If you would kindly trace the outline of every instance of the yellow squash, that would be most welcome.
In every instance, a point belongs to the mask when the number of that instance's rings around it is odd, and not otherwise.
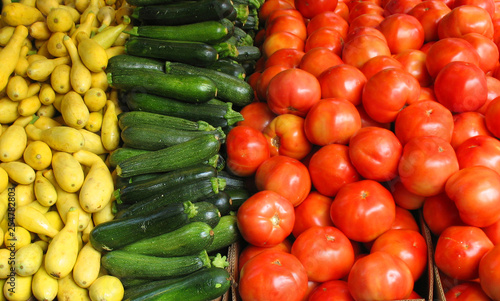
[[[16,76],[11,77],[7,84],[6,91],[7,95],[11,100],[15,101],[19,101],[25,98],[26,98],[28,91],[28,82],[23,77],[19,75],[14,75]]]
[[[9,124],[13,122],[19,117],[18,109],[19,102],[13,101],[8,97],[6,96],[2,98],[0,98],[0,106],[3,110],[0,110],[0,123],[3,124]]]
[[[115,105],[113,101],[108,100],[106,103],[106,108],[103,116],[103,120],[101,130],[101,137],[104,147],[110,152],[118,148],[120,141],[120,130],[119,130],[117,114],[115,109]]]
[[[27,27],[23,25],[18,25],[15,29],[12,35],[7,44],[0,52],[0,62],[2,62],[2,68],[0,68],[0,91],[4,89],[8,83],[9,77],[14,71],[16,66],[19,59],[19,55],[21,48],[24,44],[25,40],[28,36],[28,31]],[[6,21],[5,20],[4,14],[7,14],[8,8],[4,6],[2,13],[2,21]],[[11,3],[11,5],[18,4],[20,3]]]
[[[40,21],[44,21],[44,17],[42,13],[36,8],[31,6],[20,3],[13,2],[3,7],[2,14],[2,22],[6,22],[4,23],[11,26],[20,26],[18,25],[28,26],[36,22]]]
[[[21,158],[27,145],[27,134],[22,126],[13,124],[8,127],[2,134],[0,137],[0,161],[5,162],[10,162],[18,160]]]
[[[15,182],[19,184],[29,184],[33,182],[35,178],[35,171],[28,164],[18,161],[14,161],[10,162],[0,163],[0,167],[2,167],[8,174],[10,179]]]
[[[87,301],[91,301],[89,294],[88,289],[82,288],[78,286],[75,282],[71,273],[65,277],[58,280],[58,287],[57,300],[70,300]]]
[[[58,281],[49,275],[46,271],[43,265],[42,265],[33,277],[32,282],[32,286],[33,296],[38,300],[53,300],[57,297],[58,287]]]
[[[38,234],[47,235],[45,236],[53,237],[59,233],[59,231],[51,226],[49,221],[44,214],[29,206],[22,206],[17,208],[16,213],[16,221],[19,225],[32,232]]]
[[[31,166],[34,170],[42,170],[47,168],[50,166],[52,159],[52,151],[48,145],[48,144],[42,141],[30,141],[27,145],[23,154],[24,162]]]
[[[33,125],[34,124],[30,124],[25,127],[28,137],[33,140],[40,140],[48,144],[50,148],[57,151],[61,151],[71,153],[75,152],[83,148],[85,143],[83,135],[76,129],[71,127],[65,126],[55,126],[45,129],[40,129]]]
[[[55,92],[61,95],[65,95],[67,93],[72,90],[70,77],[71,71],[71,66],[64,64],[65,65],[60,65],[55,68],[52,73],[50,79],[50,83]],[[57,99],[57,94],[56,97],[54,101]]]
[[[27,73],[28,77],[33,80],[42,82],[48,80],[55,68],[60,65],[68,65],[71,61],[70,57],[66,56],[58,57],[59,58],[39,60],[33,62],[28,66]]]
[[[74,128],[79,129],[84,128],[88,121],[90,112],[85,104],[83,99],[81,95],[73,91],[70,91],[64,96],[61,102],[60,107],[60,111],[66,125],[70,126]]]
[[[90,298],[94,301],[102,300],[113,301],[122,301],[124,294],[124,288],[119,278],[111,275],[104,275],[96,279],[89,289]]]
[[[78,41],[78,45],[77,49],[81,59],[85,66],[92,72],[99,72],[104,71],[107,66],[108,62],[108,58],[105,49],[99,44],[88,36],[84,34],[80,34],[75,37]]]
[[[79,131],[81,132],[84,137],[85,143],[83,150],[91,152],[98,155],[102,155],[107,153],[107,151],[104,147],[101,140],[101,137],[97,134],[88,130],[84,129],[80,129]],[[95,113],[97,112],[92,112]]]
[[[57,200],[57,193],[55,188],[52,184],[48,179],[44,177],[42,171],[37,171],[34,184],[34,193],[36,198],[41,205],[47,206],[51,206],[55,204]]]
[[[91,86],[91,73],[89,69],[84,65],[78,53],[74,40],[68,36],[63,37],[63,42],[71,58],[72,63],[71,68],[70,79],[71,85],[74,91],[78,93],[83,95]]]
[[[14,281],[9,280],[5,282],[3,289],[3,293],[7,300],[12,301],[26,301],[32,296],[31,289],[32,276],[21,276],[16,274],[14,277]]]
[[[101,252],[95,249],[90,242],[87,242],[80,251],[76,262],[73,271],[73,278],[76,284],[83,288],[88,288],[98,277],[100,268],[101,258]]]
[[[64,190],[71,193],[79,191],[84,181],[85,176],[82,167],[77,159],[70,154],[66,152],[57,152],[53,154],[52,163],[52,169],[56,180],[58,185]]]
[[[34,190],[34,186],[33,182],[29,184],[20,184],[16,185],[15,190],[16,206],[23,206],[28,205],[34,201],[35,201]],[[16,215],[17,217],[17,212]]]
[[[14,267],[17,274],[21,276],[31,276],[35,274],[43,263],[43,257],[44,255],[43,250],[39,244],[32,243],[21,248],[16,252],[15,263]]]

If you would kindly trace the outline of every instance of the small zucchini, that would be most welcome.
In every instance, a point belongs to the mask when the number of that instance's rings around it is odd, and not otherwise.
[[[151,125],[180,130],[187,131],[210,131],[216,129],[210,125],[206,122],[202,121],[193,121],[183,118],[165,115],[142,111],[128,111],[121,113],[118,117],[118,124],[121,130],[123,130],[127,127],[137,125]]]
[[[214,232],[214,238],[211,245],[207,249],[207,253],[213,253],[227,247],[241,239],[241,235],[238,228],[237,223],[237,219],[235,215],[225,215],[220,218],[219,224],[213,228]]]
[[[165,67],[165,61],[151,58],[144,57],[140,57],[126,54],[120,54],[112,57],[108,60],[108,64],[106,68],[106,72],[111,72],[115,70],[132,69],[140,69],[144,70],[157,72],[164,73]]]

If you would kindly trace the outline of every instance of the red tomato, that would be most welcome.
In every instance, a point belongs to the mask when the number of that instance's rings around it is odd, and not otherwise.
[[[463,5],[471,5],[483,8],[484,9],[489,13],[492,18],[495,14],[495,1],[493,0],[455,0],[454,3],[454,7],[457,7]]]
[[[322,27],[313,32],[309,34],[305,42],[304,51],[308,52],[313,49],[318,47],[322,47],[326,48],[330,50],[335,54],[339,56],[341,55],[342,49],[344,44],[344,40],[340,33],[336,30],[332,28],[328,27]]]
[[[295,0],[295,5],[296,9],[300,11],[303,16],[310,19],[319,14],[326,11],[334,11],[337,5],[338,1],[336,0]]]
[[[226,138],[226,149],[227,151],[226,166],[233,174],[244,177],[253,175],[262,162],[270,157],[270,152],[268,144],[263,134],[255,128],[248,126],[237,126],[230,130]]]
[[[303,55],[305,54],[304,52],[296,49],[290,48],[283,48],[285,49],[280,49],[275,52],[269,57],[267,59],[264,66],[266,69],[272,66],[277,65],[281,65],[287,68],[296,68],[298,67]]]
[[[370,252],[384,251],[403,260],[409,267],[413,277],[414,281],[418,281],[427,267],[427,244],[425,238],[418,231],[401,229],[391,229],[380,235],[374,242],[371,248]]]
[[[305,20],[298,10],[294,9],[279,9],[271,12],[267,18],[266,22],[264,27],[267,27],[267,24],[269,24],[277,17],[286,15],[287,16],[291,16],[301,20],[304,21],[304,25],[305,24]]]
[[[399,112],[407,103],[411,103],[418,99],[420,92],[420,86],[416,78],[402,69],[390,68],[381,71],[369,78],[363,89],[362,98],[362,104],[368,115],[374,120],[382,123],[395,121]]]
[[[283,0],[267,0],[260,7],[258,16],[261,21],[265,23],[267,19],[271,13],[277,10],[288,9],[295,9],[295,7],[289,1]]]
[[[408,210],[413,210],[420,209],[423,205],[426,198],[423,196],[415,194],[407,190],[400,180],[401,179],[397,179],[392,182],[391,189],[392,194],[396,204],[397,205]]]
[[[351,65],[355,67],[360,68],[370,59],[377,56],[383,55],[390,56],[391,54],[389,47],[387,42],[373,35],[361,35],[351,39],[345,44],[342,53],[342,60],[347,64]]]
[[[348,144],[350,139],[361,127],[361,120],[358,112],[355,106],[348,100],[340,98],[323,98],[310,109],[305,119],[304,126],[306,137],[314,144],[322,146],[333,143],[342,144]]]
[[[397,54],[393,57],[397,60],[402,64],[402,68],[408,72],[416,78],[422,87],[427,87],[431,85],[433,81],[428,72],[426,65],[426,59],[427,55],[423,51],[416,49],[408,49]]]
[[[299,68],[306,71],[310,73],[316,77],[319,77],[322,72],[331,67],[339,65],[343,63],[340,57],[328,48],[324,47],[317,47],[307,51],[303,57],[299,65]]]
[[[288,32],[293,34],[305,41],[307,37],[306,25],[305,24],[303,18],[299,18],[289,15],[281,15],[273,18],[272,20],[268,20],[266,24],[266,36],[268,37],[276,32]]]
[[[389,16],[395,14],[407,14],[413,7],[422,2],[422,0],[389,0],[384,7],[384,16]]]
[[[444,191],[446,182],[450,176],[454,174],[459,168],[457,159],[454,150],[448,142],[439,137],[425,136],[420,137],[415,137],[409,140],[403,147],[403,153],[398,168],[400,179],[407,190],[415,194],[423,196],[431,196],[436,195]]]
[[[349,27],[349,23],[336,13],[333,11],[325,11],[318,14],[312,18],[310,20],[307,24],[307,34],[309,35],[318,29],[322,27],[328,27],[336,30],[340,33],[342,37],[346,37]]]
[[[434,235],[438,236],[447,228],[451,226],[464,225],[463,221],[460,218],[459,212],[454,203],[445,193],[442,193],[437,195],[428,197],[424,201],[422,209],[423,217],[426,223],[430,230]]]
[[[322,73],[318,78],[321,89],[321,98],[345,98],[356,106],[361,105],[361,96],[363,87],[367,80],[363,73],[359,69],[347,64],[341,64],[329,68]]]
[[[403,145],[407,143],[412,138],[420,136],[430,136],[439,137],[448,142],[451,142],[454,123],[452,113],[445,107],[439,103],[432,100],[423,100],[411,104],[402,109],[395,120],[395,126],[394,128],[395,134]]]
[[[277,116],[268,107],[267,103],[263,102],[253,102],[243,107],[240,111],[244,119],[243,121],[239,121],[236,125],[243,125],[252,127],[261,132],[262,132],[265,127]]]
[[[434,0],[429,1],[423,1],[412,8],[408,13],[408,14],[413,16],[417,18],[422,25],[424,32],[424,40],[427,42],[431,41],[435,41],[439,39],[437,31],[439,21],[448,13],[452,10],[442,1]]]
[[[462,38],[470,43],[475,49],[479,55],[480,58],[479,63],[479,67],[486,73],[493,71],[497,67],[499,60],[499,51],[497,45],[490,39],[478,33],[469,33],[462,36]]]
[[[384,128],[370,126],[364,127],[357,131],[351,138],[349,144],[349,157],[352,163],[361,176],[367,179],[378,181],[389,181],[397,176],[398,163],[402,153],[402,145],[392,131]]]
[[[470,166],[462,169],[453,174],[446,183],[446,194],[454,201],[462,220],[467,224],[478,227],[486,227],[500,220],[500,174],[490,168],[483,166]]]
[[[294,237],[298,237],[304,231],[313,226],[333,226],[330,216],[330,207],[333,200],[329,197],[323,195],[316,191],[312,191],[301,204],[295,207],[295,223],[293,228],[292,233]]]
[[[359,259],[355,262],[348,277],[348,288],[355,300],[391,300],[406,299],[412,293],[414,285],[413,278],[410,270],[406,264],[400,259],[386,252],[374,252]]]
[[[416,231],[420,231],[420,229],[415,219],[415,218],[410,210],[405,209],[399,206],[396,206],[396,211],[395,220],[391,227],[391,229],[403,229]]]
[[[347,276],[354,262],[354,251],[350,241],[339,229],[331,226],[313,226],[300,234],[295,240],[292,245],[291,254],[295,255],[304,266],[308,275],[309,281],[322,282],[341,279]]]
[[[405,67],[397,59],[392,56],[382,55],[371,58],[367,62],[359,69],[365,76],[368,79],[380,71],[392,68],[402,69]]]
[[[384,11],[384,9],[379,5],[373,2],[367,1],[359,1],[361,2],[357,2],[354,6],[353,5],[349,12],[349,17],[348,21],[351,22],[356,18],[359,16],[367,14],[378,14],[382,16]]]
[[[268,105],[273,112],[279,115],[288,113],[298,115],[296,116],[305,117],[310,108],[321,99],[321,88],[318,79],[310,73],[301,69],[295,69],[297,68],[283,71],[273,77],[268,86],[267,97]]]
[[[495,300],[500,300],[500,286],[497,284],[500,283],[500,245],[497,245],[491,250],[487,253],[484,256],[481,260],[479,266],[479,270],[480,284],[485,293],[491,298]]]
[[[345,20],[348,21],[349,10],[348,6],[346,2],[341,2],[339,1],[335,10],[333,11],[336,13],[340,16]]]
[[[373,35],[387,42],[384,35],[377,28],[373,27],[364,26],[360,26],[358,27],[353,29],[349,31],[349,32],[345,38],[344,41],[346,43],[357,36],[369,34],[367,35]]]
[[[466,34],[473,32],[481,34],[490,39],[493,39],[494,28],[490,14],[485,9],[471,5],[462,5],[454,8],[442,18],[438,25],[438,35],[440,39],[451,37],[461,37]]]
[[[367,114],[363,106],[358,104],[357,108],[361,118],[362,122],[362,127],[367,127],[371,126],[383,128],[390,130],[392,125],[392,123],[381,123],[374,120]]]
[[[470,43],[463,39],[457,38],[444,38],[432,44],[428,50],[426,61],[426,65],[430,76],[434,78],[438,75],[439,71],[449,63],[453,61],[459,61],[468,62],[479,66],[479,56],[475,48]]]
[[[262,54],[264,58],[268,58],[275,52],[280,49],[289,48],[296,49],[300,51],[304,51],[304,40],[292,33],[284,31],[276,32],[267,37],[263,43],[262,48]]]
[[[424,43],[424,30],[418,19],[410,15],[402,13],[398,13],[387,16],[379,25],[378,29],[383,33],[386,38],[388,46],[393,54],[399,53],[405,50],[412,49],[420,49]]]
[[[348,288],[347,281],[343,280],[333,280],[331,281],[327,281],[322,283],[315,288],[311,293],[309,297],[308,301],[354,301],[354,300],[350,293]]]
[[[451,226],[444,230],[439,237],[436,244],[434,256],[436,266],[444,273],[449,276],[459,280],[472,280],[478,278],[479,263],[481,259],[487,252],[493,248],[493,244],[486,235],[480,228],[471,226]]]
[[[447,301],[473,300],[478,301],[492,301],[486,294],[483,290],[478,282],[471,281],[467,281],[459,284],[453,287],[446,291],[445,296]]]
[[[500,138],[500,118],[497,117],[500,116],[500,97],[499,97],[495,99],[491,101],[491,102],[488,106],[485,112],[485,120],[487,128],[495,137]]]
[[[339,228],[349,238],[355,241],[364,242],[370,242],[386,231],[390,229],[395,219],[395,202],[390,192],[378,182],[371,180],[361,180],[356,182],[344,184],[339,190],[332,203],[330,212],[331,218],[335,226]]]
[[[349,158],[349,149],[347,145],[333,144],[323,146],[311,156],[308,167],[313,185],[316,190],[322,194],[330,197],[335,196],[340,188],[347,183],[356,182],[361,178]]]
[[[255,183],[258,190],[270,190],[275,192],[287,199],[293,206],[297,206],[309,195],[311,188],[311,182],[309,172],[305,165],[299,161],[290,157],[278,155],[270,158],[261,164],[255,175]]]
[[[435,98],[434,92],[432,87],[421,87],[420,92],[419,99],[417,100],[432,100],[437,101]]]
[[[241,271],[242,268],[245,263],[256,255],[266,250],[277,250],[285,252],[290,253],[292,244],[289,239],[284,239],[283,242],[271,247],[258,247],[250,244],[243,248],[239,254],[238,259],[238,271]]]
[[[244,301],[263,301],[267,300],[271,301],[301,301],[308,289],[308,281],[306,271],[298,259],[294,256],[283,251],[267,250],[257,255],[248,261],[243,267],[240,274],[240,280],[238,286],[239,294]]]
[[[486,78],[487,79],[488,95],[487,100],[483,106],[479,109],[476,111],[484,115],[489,104],[496,98],[500,96],[500,80],[495,76],[499,76],[498,75],[494,73],[499,71],[500,71],[500,68],[496,67],[494,72],[492,75],[487,75]]]
[[[479,135],[492,136],[486,126],[485,120],[485,116],[478,112],[465,112],[457,114],[453,115],[454,122],[452,139],[451,140],[451,145],[456,149],[465,141],[470,138]]]
[[[489,226],[485,227],[482,228],[485,233],[492,242],[495,246],[496,245],[500,244],[500,219],[499,221]]]
[[[349,32],[355,31],[356,30],[361,27],[378,27],[378,26],[384,19],[383,15],[377,14],[362,14],[350,22]],[[387,43],[387,41],[385,41],[385,36],[384,39],[385,43]]]
[[[295,219],[294,210],[293,205],[285,198],[274,191],[264,190],[256,193],[247,199],[239,208],[237,215],[237,220],[238,228],[243,238],[248,242],[253,245],[261,247],[271,247],[279,244],[285,240],[291,233]]]
[[[312,150],[312,145],[307,138],[304,128],[304,118],[291,114],[283,114],[274,118],[262,132],[268,142],[271,154],[271,156],[281,155],[290,157],[299,160],[303,159]]]
[[[460,169],[473,166],[485,166],[494,170],[500,174],[500,141],[490,136],[478,135],[465,140],[460,146],[456,148],[456,153]]]
[[[274,76],[282,71],[289,69],[289,67],[286,67],[282,65],[274,65],[264,69],[260,74],[260,75],[256,82],[256,88],[255,90],[258,100],[261,101],[265,102],[267,99],[267,90],[269,83]]]

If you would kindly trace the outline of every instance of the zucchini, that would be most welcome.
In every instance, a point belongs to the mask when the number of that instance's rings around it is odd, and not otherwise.
[[[224,188],[224,183],[216,178],[208,178],[184,184],[156,194],[146,198],[139,199],[132,205],[124,210],[117,213],[116,218],[122,218],[139,215],[150,214],[155,212],[161,207],[176,203],[181,203],[187,201],[195,202],[200,201],[217,193]],[[196,209],[201,205],[195,203]],[[201,212],[205,210],[205,208],[201,208]]]
[[[134,287],[146,287],[145,284],[150,283],[151,283],[151,280],[147,279],[137,278],[122,278],[120,280],[123,286],[126,290],[131,288]],[[174,279],[176,278],[171,278]]]
[[[148,112],[140,111],[128,111],[122,113],[118,115],[118,124],[121,130],[123,130],[127,127],[137,125],[151,125],[180,130],[187,131],[211,131],[216,129],[204,121],[193,121],[182,118]]]
[[[167,95],[172,98],[185,102],[194,103],[202,103],[214,98],[217,94],[217,87],[213,81],[207,77],[194,75],[182,75],[166,74],[137,69],[135,70],[125,69],[111,71],[107,74],[108,82],[111,87],[128,91],[132,93],[149,93],[157,95]]]
[[[244,80],[246,77],[246,71],[244,67],[239,63],[229,58],[221,58],[206,68],[214,70],[239,78],[240,80]]]
[[[156,39],[179,41],[186,41],[206,43],[209,44],[218,43],[226,39],[230,36],[234,34],[234,25],[231,21],[224,19],[219,21],[213,20],[180,25],[167,26],[155,25],[148,25],[136,26],[131,29],[132,30],[125,32],[133,36],[137,36]]]
[[[193,75],[204,76],[213,80],[216,85],[218,93],[217,98],[224,101],[231,102],[237,106],[242,107],[252,102],[254,98],[254,92],[249,83],[231,75],[211,69],[198,67],[178,62],[166,61],[166,68],[165,72],[168,74],[187,75]]]
[[[217,207],[213,204],[205,201],[201,201],[194,203],[197,209],[197,214],[190,218],[190,222],[203,222],[209,225],[213,228],[217,226],[220,220],[221,216],[220,212]]]
[[[131,177],[126,178],[124,177],[116,177],[116,185],[115,187],[121,188],[132,183],[136,184],[142,181],[145,181],[150,180],[163,175],[167,173],[151,173],[149,174],[143,174]]]
[[[198,166],[193,166],[179,169],[156,176],[148,180],[140,181],[135,181],[125,185],[115,190],[113,194],[118,203],[125,203],[132,204],[137,202],[137,200],[142,200],[155,195],[158,195],[164,192],[179,186],[204,179],[208,179],[216,176],[217,172],[214,168],[207,165],[202,165]]]
[[[148,255],[152,256],[167,257],[190,255],[196,254],[202,251],[212,243],[214,233],[212,227],[205,223],[201,222],[191,222],[178,229],[155,237],[143,239],[134,243],[128,245],[121,249],[122,250],[130,253]]]
[[[224,170],[218,172],[218,177],[223,179],[225,180],[227,189],[246,189],[247,187],[246,179],[242,177],[235,176],[231,174]]]
[[[204,201],[211,203],[216,206],[222,216],[223,215],[229,214],[230,210],[231,210],[232,202],[230,195],[224,191],[219,191],[219,193],[215,194],[215,195],[208,198]]]
[[[247,189],[225,189],[224,191],[230,196],[231,200],[231,211],[237,211],[238,209],[241,205],[245,201],[252,195]]]
[[[232,277],[226,269],[218,267],[211,267],[202,269],[182,278],[159,280],[146,284],[149,287],[145,290],[137,293],[138,289],[125,290],[124,301],[154,301],[164,300],[203,301],[216,299],[228,291],[231,285],[231,281]]]
[[[189,41],[167,40],[156,39],[137,36],[131,36],[125,45],[125,53],[136,56],[181,62],[187,63],[198,66],[207,66],[214,62],[218,59],[218,54],[216,49],[207,43]]]
[[[182,143],[204,135],[215,135],[222,143],[225,139],[225,133],[220,128],[210,131],[188,131],[152,125],[137,125],[133,126],[130,126],[122,130],[120,135],[125,147],[154,151]]]
[[[115,70],[132,69],[139,69],[164,73],[165,67],[165,61],[151,58],[144,57],[140,57],[126,54],[122,54],[111,57],[108,61],[108,64],[106,68],[106,72],[111,72]]]
[[[102,266],[112,275],[120,278],[131,277],[136,277],[152,279],[158,279],[168,277],[177,277],[187,275],[203,268],[207,268],[211,267],[211,262],[205,249],[195,255],[188,255],[172,257],[160,257],[133,253],[122,250],[116,250],[107,253],[101,258]]]
[[[218,154],[221,146],[221,142],[216,135],[205,135],[182,143],[156,151],[152,151],[126,159],[119,163],[116,167],[117,176],[128,177],[140,174],[172,171],[178,169],[199,164]]]
[[[225,215],[220,218],[218,225],[213,228],[214,234],[214,238],[211,245],[206,249],[208,253],[212,253],[227,247],[241,239],[241,236],[237,224],[237,219],[235,215]]]
[[[123,98],[130,110],[137,111],[143,111],[183,118],[194,121],[201,120],[206,122],[215,127],[221,127],[223,128],[243,120],[243,116],[238,112],[232,109],[232,105],[230,102],[221,104],[214,104],[210,102],[202,104],[193,104],[175,100],[170,98],[144,93],[127,93]]]
[[[109,251],[123,247],[126,245],[142,239],[159,235],[179,228],[187,223],[189,219],[198,213],[195,205],[190,202],[179,203],[171,204],[158,209],[150,214],[146,215],[137,215],[124,218],[116,218],[110,221],[98,225],[90,232],[89,239],[92,245],[96,250],[103,251]]]
[[[234,8],[230,0],[201,0],[199,1],[185,1],[178,3],[172,3],[160,5],[149,5],[136,7],[131,16],[146,25],[179,25],[212,20],[220,20],[229,16]]]
[[[248,46],[236,46],[238,51],[238,53],[237,57],[233,58],[234,60],[239,62],[257,60],[261,57],[261,52],[259,48],[255,46],[250,46],[246,45]]]
[[[108,161],[111,167],[115,167],[120,163],[125,160],[133,157],[139,155],[144,154],[149,152],[151,151],[145,150],[132,148],[124,147],[119,147],[111,152],[108,157]]]

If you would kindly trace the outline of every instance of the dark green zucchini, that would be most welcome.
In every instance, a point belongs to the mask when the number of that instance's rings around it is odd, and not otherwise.
[[[234,8],[230,0],[201,0],[199,1],[184,1],[181,3],[175,3],[159,5],[149,5],[136,7],[133,12],[132,17],[140,21],[146,25],[179,25],[212,20],[220,20],[229,16]]]
[[[117,249],[141,239],[156,236],[179,228],[188,223],[190,218],[199,213],[197,207],[190,202],[179,203],[171,204],[158,209],[150,214],[146,215],[137,215],[124,218],[116,218],[110,221],[99,224],[91,231],[89,238],[92,245],[96,250],[103,251],[109,251]]]
[[[200,42],[165,40],[149,38],[138,36],[131,36],[125,45],[125,49],[126,53],[135,56],[182,62],[202,67],[210,65],[218,59],[218,54],[215,48],[208,44]]]
[[[117,175],[123,177],[128,177],[140,174],[172,171],[178,169],[195,165],[200,164],[218,154],[221,144],[221,142],[216,135],[205,135],[182,143],[156,151],[152,151],[129,158],[122,161],[116,166]]]
[[[206,68],[197,67],[179,62],[166,61],[166,74],[189,75],[195,75],[207,77],[214,81],[217,87],[217,98],[221,100],[230,102],[237,106],[242,107],[252,102],[254,97],[254,92],[251,86],[247,82],[235,77],[222,72]]]
[[[231,285],[231,281],[232,277],[226,269],[217,267],[210,267],[195,272],[189,275],[179,278],[154,281],[145,285],[149,286],[145,290],[140,290],[141,287],[136,287],[133,289],[125,290],[124,301],[157,301],[164,300],[201,301],[213,300],[223,295],[228,291]]]
[[[230,21],[226,19],[218,21],[213,20],[180,25],[169,26],[163,25],[145,25],[132,27],[132,30],[125,32],[133,36],[139,36],[149,38],[176,41],[186,41],[206,43],[209,44],[218,43],[226,39],[234,33],[234,24]]]
[[[165,115],[142,111],[128,111],[122,113],[118,115],[118,124],[121,130],[125,129],[126,127],[138,125],[151,125],[180,130],[187,131],[211,131],[216,129],[204,121],[193,121],[183,118]]]
[[[178,117],[194,121],[201,120],[206,122],[215,127],[221,127],[223,128],[243,120],[243,116],[238,112],[232,109],[232,105],[230,102],[222,104],[212,104],[210,101],[203,104],[193,104],[175,100],[170,98],[144,93],[127,93],[123,98],[130,110],[137,110]]]
[[[120,54],[112,57],[108,60],[108,64],[106,68],[106,72],[111,72],[115,70],[132,69],[139,69],[164,73],[165,67],[165,60],[161,60],[150,58],[145,57],[141,57],[125,54]]]
[[[154,256],[165,257],[191,255],[199,253],[212,243],[214,233],[212,227],[205,223],[201,222],[191,222],[178,229],[155,237],[143,239],[128,245],[121,249],[121,250],[132,253]]]
[[[124,187],[132,183],[137,184],[142,181],[146,181],[151,180],[157,177],[159,177],[165,174],[166,174],[166,172],[164,173],[154,173],[137,175],[132,177],[116,177],[116,182],[115,187],[120,188]]]
[[[203,103],[208,101],[217,95],[217,86],[212,80],[204,76],[165,74],[138,69],[134,70],[126,69],[120,69],[108,73],[108,82],[111,87],[128,91],[131,93],[148,93],[158,95],[167,95],[172,98],[185,102],[194,103]]]
[[[119,147],[110,153],[108,157],[108,161],[111,167],[115,167],[124,160],[129,159],[135,156],[143,154],[150,152],[151,151],[146,150],[131,148],[123,147]]]
[[[246,71],[244,67],[239,63],[229,58],[221,58],[206,68],[218,71],[238,78],[242,80],[246,79]]]
[[[221,216],[220,212],[217,207],[213,204],[209,202],[205,201],[202,201],[194,203],[199,213],[190,218],[190,222],[203,222],[209,225],[213,228],[217,226],[220,220]]]
[[[261,52],[259,48],[255,46],[236,46],[238,51],[238,56],[232,59],[239,62],[257,60],[261,57]]]
[[[224,179],[226,183],[226,187],[229,189],[246,189],[247,187],[246,179],[242,177],[234,176],[236,175],[231,174],[224,170],[218,172],[218,177]]]
[[[175,170],[173,171],[162,174],[148,180],[142,181],[135,181],[125,185],[115,190],[113,194],[117,202],[131,204],[135,203],[139,200],[143,200],[149,197],[160,194],[176,187],[204,179],[209,179],[217,176],[217,171],[213,167],[206,165],[201,165],[199,166],[192,166]]]
[[[252,195],[250,191],[246,189],[225,189],[224,191],[230,196],[231,200],[231,211],[237,211],[240,206]]]
[[[146,287],[145,284],[150,283],[151,283],[151,280],[149,279],[135,278],[122,278],[120,280],[124,288],[127,290],[133,287]]]
[[[231,198],[227,192],[223,191],[219,191],[219,193],[218,193],[213,196],[206,199],[205,201],[211,203],[215,205],[219,211],[221,215],[225,215],[230,213],[232,202]]]
[[[227,247],[241,239],[241,235],[238,228],[237,223],[237,219],[235,215],[225,215],[221,217],[217,226],[213,227],[214,234],[214,238],[211,245],[206,249],[208,253],[212,253],[220,250]]]

